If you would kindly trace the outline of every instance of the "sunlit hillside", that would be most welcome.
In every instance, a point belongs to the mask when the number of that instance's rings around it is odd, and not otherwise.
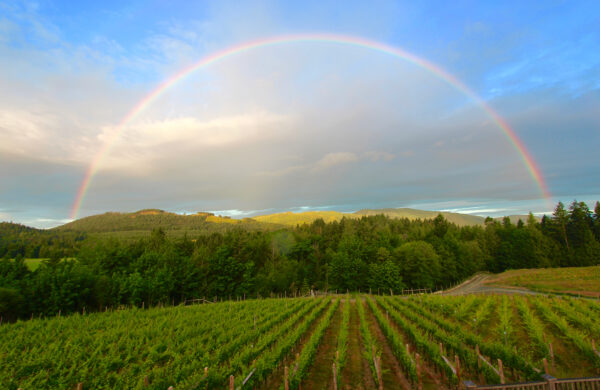
[[[249,230],[272,230],[282,227],[249,219],[234,219],[227,217],[213,215],[212,213],[200,212],[188,215],[183,215],[156,209],[147,209],[131,213],[110,212],[102,214],[85,217],[55,228],[56,230],[77,231],[84,231],[88,233],[99,233],[129,231],[147,231],[157,228],[161,228],[165,230],[198,231],[205,231],[209,232],[226,230],[234,226]]]

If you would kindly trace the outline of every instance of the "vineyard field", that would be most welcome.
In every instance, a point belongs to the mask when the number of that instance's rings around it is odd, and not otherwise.
[[[600,339],[600,303],[595,300],[561,297],[490,295],[446,296],[441,295],[377,296],[355,294],[300,298],[261,299],[146,309],[132,308],[97,313],[35,319],[0,325],[0,389],[74,389],[81,383],[83,389],[131,388],[136,389],[228,389],[232,380],[235,389],[284,389],[286,380],[290,388],[332,389],[335,380],[339,389],[406,389],[422,387],[426,389],[452,389],[467,379],[479,384],[491,384],[538,380],[545,371],[557,378],[589,377],[600,375],[600,353],[597,349]]]

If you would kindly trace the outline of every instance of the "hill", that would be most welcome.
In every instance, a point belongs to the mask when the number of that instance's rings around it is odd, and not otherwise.
[[[111,212],[85,217],[57,227],[52,230],[65,231],[83,231],[88,233],[131,232],[136,231],[140,232],[149,231],[156,228],[161,228],[165,230],[215,232],[227,230],[234,226],[247,230],[275,230],[282,227],[277,225],[260,222],[249,218],[241,219],[234,219],[227,217],[217,216],[211,213],[204,212],[188,215],[182,215],[155,209],[146,209],[131,213]]]
[[[354,214],[360,216],[368,216],[372,215],[383,214],[392,218],[406,218],[411,220],[420,219],[434,219],[438,214],[442,214],[448,221],[457,225],[462,226],[483,225],[485,220],[483,217],[449,212],[431,211],[422,210],[407,208],[391,208],[387,209],[366,209],[355,212]]]
[[[492,276],[486,279],[485,284],[489,285],[507,287],[523,287],[532,290],[545,293],[554,293],[595,297],[600,298],[600,266],[592,266],[588,267],[545,268],[539,269],[527,269],[511,270],[498,274]]]

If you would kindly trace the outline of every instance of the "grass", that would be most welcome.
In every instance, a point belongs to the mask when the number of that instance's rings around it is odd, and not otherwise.
[[[305,224],[309,224],[320,218],[324,220],[327,223],[341,220],[343,218],[357,218],[357,216],[353,214],[342,213],[335,211],[309,211],[305,212],[287,212],[253,217],[252,219],[259,222],[277,224],[289,226],[293,226]]]
[[[511,270],[491,277],[484,283],[501,286],[516,287],[521,287],[540,292],[587,296],[600,298],[600,266],[593,266],[589,267],[552,268],[542,269],[531,269]]]
[[[25,258],[24,261],[25,265],[27,266],[30,271],[34,271],[39,268],[44,261],[48,260],[48,258]],[[62,260],[74,260],[74,258],[66,258]]]

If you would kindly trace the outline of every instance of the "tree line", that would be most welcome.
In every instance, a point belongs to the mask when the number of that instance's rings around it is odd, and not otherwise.
[[[269,232],[238,229],[195,237],[169,238],[162,229],[153,230],[149,237],[132,241],[120,240],[116,237],[100,240],[88,240],[85,235],[70,233],[64,236],[34,232],[23,227],[13,227],[13,235],[2,235],[0,248],[10,247],[9,237],[19,236],[32,238],[18,241],[28,243],[14,258],[6,249],[0,262],[0,312],[5,320],[41,315],[48,316],[85,310],[89,311],[124,305],[146,306],[179,303],[187,299],[205,299],[267,296],[274,294],[303,294],[311,289],[351,291],[399,291],[404,288],[443,288],[462,280],[479,271],[501,272],[508,269],[600,265],[600,203],[592,212],[585,203],[575,201],[567,208],[560,202],[551,216],[544,216],[539,223],[531,214],[526,222],[511,223],[509,218],[499,221],[487,218],[484,226],[458,226],[449,222],[441,215],[431,220],[392,219],[382,215],[326,223],[322,220],[292,228]],[[35,271],[29,271],[23,256],[52,238],[48,259]]]

